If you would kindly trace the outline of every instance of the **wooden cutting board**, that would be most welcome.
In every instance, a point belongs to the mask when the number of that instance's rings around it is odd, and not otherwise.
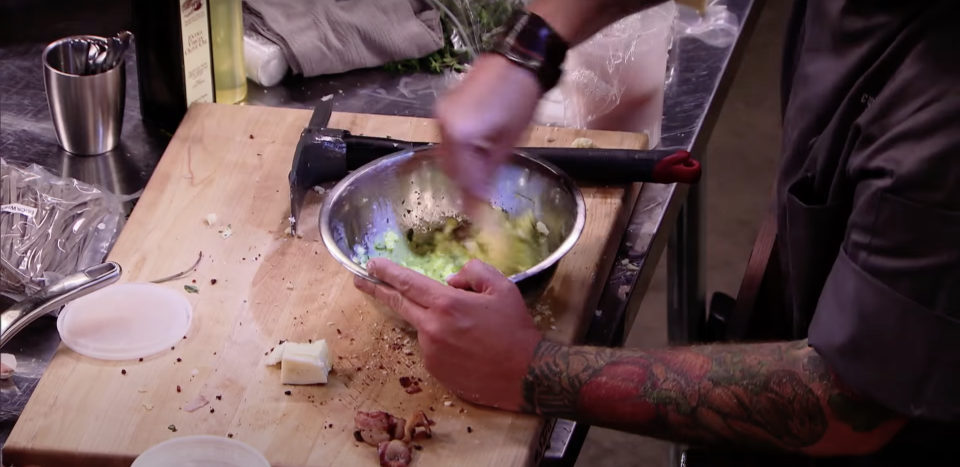
[[[385,410],[403,418],[420,408],[436,421],[435,436],[414,453],[414,467],[531,465],[543,451],[543,422],[539,418],[472,406],[456,399],[423,370],[414,334],[408,334],[377,310],[375,304],[353,288],[351,275],[328,255],[314,226],[300,239],[284,235],[289,211],[287,176],[299,134],[311,116],[310,110],[200,104],[193,105],[178,129],[109,257],[123,266],[123,281],[149,281],[186,269],[202,251],[205,258],[190,277],[163,285],[185,295],[195,308],[192,328],[175,348],[140,361],[111,362],[89,359],[61,345],[3,449],[7,465],[76,466],[128,466],[143,450],[170,438],[198,434],[229,436],[261,450],[273,466],[378,466],[376,448],[354,441],[353,417],[357,410]],[[639,187],[619,188],[583,188],[587,209],[587,225],[577,246],[563,259],[553,283],[537,308],[542,330],[552,338],[571,343],[582,336],[585,321],[593,313]],[[303,341],[327,339],[335,358],[331,382],[324,386],[281,386],[278,368],[264,366],[265,354],[281,340]],[[334,112],[330,125],[360,134],[436,142],[440,136],[432,120]],[[569,146],[576,137],[589,137],[601,148],[646,148],[645,135],[542,127],[530,129],[527,146]],[[398,382],[403,375],[422,378],[422,393],[408,395]],[[304,215],[308,226],[317,218],[321,194],[311,193]],[[189,413],[181,409],[199,394],[210,400],[209,406]],[[216,213],[219,224],[211,228],[204,221],[209,213]],[[217,232],[229,223],[233,235],[225,239]],[[200,294],[186,294],[183,287],[194,282]]]

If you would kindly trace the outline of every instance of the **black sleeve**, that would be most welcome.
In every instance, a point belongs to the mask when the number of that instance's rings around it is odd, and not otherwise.
[[[795,0],[791,12],[784,37],[783,56],[781,67],[780,93],[781,113],[781,119],[785,116],[793,86],[794,75],[796,71],[805,34],[806,8],[807,0]]]
[[[960,421],[960,74],[956,63],[916,62],[936,58],[937,53],[921,49],[904,64],[902,70],[877,98],[875,105],[864,114],[870,125],[863,125],[848,165],[849,176],[856,180],[854,201],[843,244],[819,300],[809,331],[809,343],[824,357],[844,384],[906,416],[945,421]]]

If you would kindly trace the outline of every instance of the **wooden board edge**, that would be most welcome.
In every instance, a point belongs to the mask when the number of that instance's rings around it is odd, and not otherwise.
[[[136,458],[128,455],[95,454],[72,451],[55,451],[30,449],[26,447],[4,445],[2,458],[4,467],[40,466],[45,467],[87,467],[91,466],[104,467],[130,467]]]
[[[532,440],[530,452],[531,454],[526,466],[531,467],[538,466],[543,460],[546,453],[550,446],[550,443],[555,426],[555,420],[548,419],[541,417],[539,421],[540,428],[537,432],[538,436]]]
[[[593,317],[611,273],[622,238],[627,229],[634,210],[638,201],[642,186],[642,183],[635,183],[623,188],[623,203],[616,219],[611,233],[616,232],[621,235],[609,235],[599,258],[594,284],[580,316],[580,320],[577,324],[577,329],[574,335],[574,343],[583,343],[589,328],[589,324]]]

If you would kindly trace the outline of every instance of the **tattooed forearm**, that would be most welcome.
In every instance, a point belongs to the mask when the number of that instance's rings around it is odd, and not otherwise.
[[[891,428],[889,422],[899,423],[895,414],[842,388],[829,371],[821,358],[804,342],[710,346],[645,351],[564,346],[545,340],[538,347],[524,382],[525,410],[547,416],[570,418],[647,435],[696,444],[724,442],[743,446],[805,451],[823,441],[829,433],[870,433],[885,426],[884,436],[892,435],[900,425]]]

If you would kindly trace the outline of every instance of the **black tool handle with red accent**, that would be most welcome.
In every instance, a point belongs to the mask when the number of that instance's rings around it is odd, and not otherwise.
[[[643,150],[580,148],[520,148],[520,150],[534,157],[539,157],[556,166],[578,181],[602,184],[626,184],[636,182],[669,184],[674,183],[694,184],[698,182],[701,176],[701,168],[699,162],[692,159],[689,152],[670,150]]]
[[[632,150],[620,149],[529,147],[518,149],[529,155],[540,158],[556,166],[578,181],[601,184],[626,184],[635,182],[656,183],[697,183],[701,175],[700,164],[691,158],[689,152],[669,150]],[[410,142],[386,138],[353,135],[347,132],[341,137],[346,144],[346,164],[348,170],[354,170],[381,157],[397,152],[427,145],[423,142]]]

